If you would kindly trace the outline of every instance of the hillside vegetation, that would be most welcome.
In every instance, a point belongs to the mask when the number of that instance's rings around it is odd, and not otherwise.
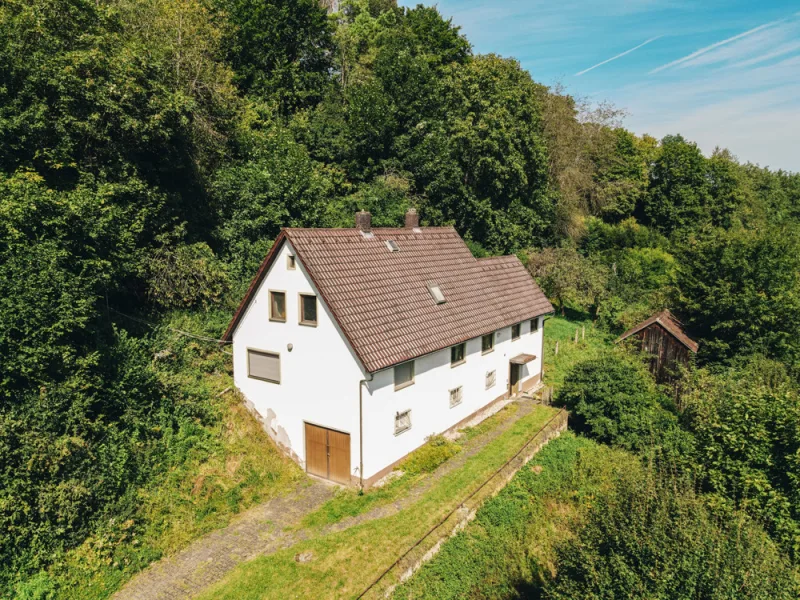
[[[332,17],[313,0],[8,0],[0,5],[0,528],[0,595],[34,598],[107,596],[133,572],[246,507],[290,487],[301,474],[269,444],[230,394],[229,358],[215,343],[281,226],[351,226],[355,210],[370,210],[376,226],[399,226],[407,206],[417,207],[424,225],[453,225],[477,256],[517,252],[561,312],[610,337],[665,305],[675,310],[701,344],[696,365],[686,374],[680,411],[630,356],[594,348],[590,357],[565,354],[574,371],[555,373],[561,401],[575,411],[582,433],[641,457],[655,469],[687,478],[675,506],[703,505],[694,527],[724,545],[734,524],[758,541],[766,530],[782,565],[800,561],[799,407],[800,331],[800,176],[741,163],[723,149],[708,157],[677,133],[660,140],[628,133],[614,107],[596,107],[540,84],[513,59],[475,53],[457,28],[429,7],[399,8],[390,0],[346,0]],[[578,589],[602,595],[569,558],[558,559],[553,595]],[[608,501],[608,512],[588,521],[587,542],[600,544],[617,515]],[[631,511],[647,506],[647,489],[629,485]]]

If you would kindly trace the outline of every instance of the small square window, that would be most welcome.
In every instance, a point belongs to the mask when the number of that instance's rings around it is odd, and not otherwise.
[[[414,361],[408,361],[408,362],[400,364],[394,367],[394,382],[395,390],[398,390],[413,384],[414,382]]]
[[[532,334],[537,332],[538,330],[538,318],[536,319],[532,319],[530,322],[530,330]]]
[[[496,382],[496,370],[486,371],[485,382],[485,389],[489,389],[495,386]]]
[[[521,332],[521,324],[517,323],[519,324],[512,325],[511,330],[511,336],[512,340],[516,340],[520,338]]]
[[[397,412],[395,418],[395,435],[398,435],[410,429],[411,427],[411,409],[401,412]]]
[[[296,257],[293,255],[289,254],[288,256],[287,254],[287,269],[290,270],[295,270],[296,268]]]
[[[451,366],[456,366],[461,364],[465,362],[466,350],[466,343],[462,343],[451,347]]]
[[[449,391],[450,400],[449,398],[450,408],[452,408],[458,405],[462,402],[463,396],[463,385],[458,387]]]
[[[315,326],[317,325],[317,301],[316,296],[307,294],[300,294],[300,324],[304,325]]]
[[[286,322],[286,297],[285,292],[274,291],[270,291],[270,300],[269,317],[271,321]]]
[[[482,336],[482,353],[485,354],[493,351],[494,347],[494,334],[490,333]]]

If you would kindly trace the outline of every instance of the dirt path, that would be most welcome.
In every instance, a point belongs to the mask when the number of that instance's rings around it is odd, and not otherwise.
[[[247,510],[230,525],[200,538],[175,555],[162,559],[135,576],[118,592],[113,596],[114,600],[175,600],[191,598],[221,579],[240,563],[289,547],[310,537],[341,531],[365,522],[393,515],[414,503],[442,477],[462,467],[467,460],[508,429],[517,421],[531,412],[535,403],[523,398],[518,401],[518,410],[488,431],[467,442],[463,451],[448,461],[395,502],[379,506],[357,516],[349,517],[320,529],[294,529],[304,516],[318,508],[335,493],[336,487],[319,481],[308,480],[291,494],[276,498]]]

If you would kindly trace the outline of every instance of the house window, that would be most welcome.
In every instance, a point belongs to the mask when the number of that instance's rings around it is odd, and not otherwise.
[[[491,352],[494,348],[494,334],[491,333],[486,335],[482,336],[482,353],[485,354]]]
[[[280,384],[280,355],[275,353],[248,349],[248,377],[273,383]]]
[[[496,369],[491,371],[487,371],[485,377],[485,389],[489,389],[495,386],[496,382]]]
[[[519,324],[512,325],[511,330],[511,335],[512,341],[515,340],[519,339],[521,334],[521,324],[517,323]]]
[[[537,332],[538,330],[538,319],[532,319],[530,322],[530,330],[532,334]]]
[[[295,270],[296,268],[296,257],[293,255],[289,254],[288,256],[287,254],[287,269],[290,270]]]
[[[398,435],[410,429],[411,427],[411,409],[401,412],[397,412],[395,418],[395,435]]]
[[[463,394],[463,385],[449,391],[449,395],[450,409],[458,405],[462,402]]]
[[[451,367],[459,365],[465,362],[466,348],[466,343],[462,343],[451,347]]]
[[[300,294],[300,324],[304,325],[315,326],[317,325],[317,301],[316,296],[308,294]]]
[[[285,292],[274,291],[270,291],[270,300],[269,317],[271,321],[286,322],[286,296]]]
[[[443,304],[446,300],[444,295],[439,285],[431,282],[428,286],[429,292],[434,300],[436,304]]]
[[[408,362],[400,364],[394,367],[394,382],[395,390],[398,390],[413,384],[414,382],[414,361],[408,361]]]

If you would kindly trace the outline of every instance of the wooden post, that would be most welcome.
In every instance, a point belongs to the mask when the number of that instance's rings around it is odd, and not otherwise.
[[[578,343],[579,334],[579,330],[577,327],[576,330],[574,340],[575,345],[576,344]]]
[[[582,341],[585,341],[585,326],[582,326]]]
[[[555,351],[555,355],[557,356],[559,351],[559,341],[556,341]]]

